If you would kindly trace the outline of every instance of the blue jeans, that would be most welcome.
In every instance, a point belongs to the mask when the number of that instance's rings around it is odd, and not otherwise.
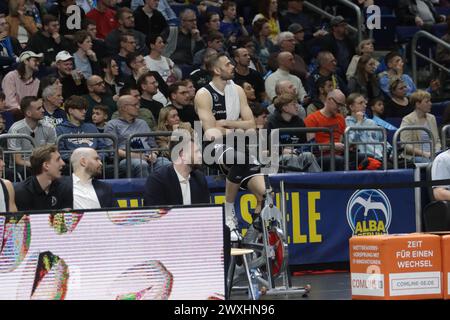
[[[171,163],[171,161],[164,157],[158,157],[153,165],[149,165],[146,160],[135,158],[131,158],[131,174],[130,178],[144,178],[148,176],[152,171],[155,171],[162,167]],[[126,159],[122,159],[119,164],[119,172],[121,177],[126,177],[127,173],[127,163]]]

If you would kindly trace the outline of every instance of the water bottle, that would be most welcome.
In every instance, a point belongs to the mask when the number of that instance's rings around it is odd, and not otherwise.
[[[257,280],[257,272],[255,269],[251,269],[250,271],[251,279],[251,283],[249,284],[252,288],[255,296],[255,300],[259,300],[260,294],[259,288]],[[253,298],[251,294],[251,290],[250,289],[248,294],[249,296],[249,300],[252,300]]]

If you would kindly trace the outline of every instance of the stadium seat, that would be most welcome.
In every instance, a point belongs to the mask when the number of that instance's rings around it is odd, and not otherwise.
[[[194,11],[195,12],[197,17],[199,16],[199,13],[196,5],[188,4],[174,4],[176,5],[171,5],[171,7],[175,14],[179,17],[180,13],[184,10],[186,9],[190,9]]]
[[[373,29],[373,36],[377,50],[384,49],[391,49],[395,41],[395,33],[391,31],[394,30],[397,24],[397,18],[393,15],[383,15],[382,13],[381,20],[381,29]]]
[[[440,102],[434,103],[432,105],[431,114],[435,115],[436,116],[442,116],[446,108],[450,103],[450,101],[442,101],[444,102]]]
[[[398,43],[402,44],[408,42],[413,38],[414,34],[421,30],[419,28],[415,26],[397,26],[395,30],[396,30],[396,34]]]
[[[446,16],[450,15],[450,7],[435,7],[436,13],[440,15],[444,15]]]

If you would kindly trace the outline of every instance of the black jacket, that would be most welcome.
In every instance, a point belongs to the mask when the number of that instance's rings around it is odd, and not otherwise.
[[[49,67],[55,60],[57,53],[64,50],[71,52],[73,47],[69,41],[63,36],[60,37],[61,40],[59,44],[55,42],[55,41],[52,37],[48,37],[43,34],[42,31],[38,31],[38,32],[31,36],[28,42],[26,50],[30,50],[36,53],[43,53],[44,55],[43,64]]]
[[[143,10],[143,6],[139,6],[134,12],[135,23],[135,27],[134,29],[139,31],[146,35],[147,35],[147,39],[151,34],[158,35],[162,34],[164,30],[169,28],[168,24],[161,12],[154,10],[151,18],[150,19]]]
[[[291,118],[291,122],[288,122],[282,118],[281,113],[277,110],[275,110],[274,113],[269,116],[267,128],[269,132],[274,129],[289,128],[304,128],[305,125],[302,119],[297,116]],[[296,134],[284,134],[280,133],[280,143],[292,143],[292,140],[296,139],[296,143],[307,143],[306,133]]]
[[[93,179],[92,182],[95,191],[100,204],[101,208],[109,208],[118,207],[117,201],[113,199],[113,193],[110,184],[104,182],[97,179]],[[63,176],[60,180],[61,187],[67,195],[70,200],[71,206],[73,209],[73,180],[72,176]]]
[[[397,18],[398,18],[400,25],[411,25],[415,26],[415,17],[419,15],[418,13],[418,9],[416,0],[398,0],[397,6],[395,10]],[[436,22],[439,22],[439,16],[430,0],[423,0],[430,10]]]
[[[166,166],[162,167],[148,176],[145,186],[144,197],[144,205],[147,206],[183,205],[182,193],[178,177],[172,164]],[[208,186],[204,175],[200,170],[196,170],[190,173],[190,179],[191,203],[193,204],[210,203],[210,196]]]

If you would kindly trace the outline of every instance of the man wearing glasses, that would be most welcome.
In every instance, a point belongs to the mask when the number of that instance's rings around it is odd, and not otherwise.
[[[204,45],[198,28],[197,27],[197,21],[195,12],[189,8],[181,12],[180,17],[181,20],[180,27],[176,28],[170,28],[170,34],[163,34],[163,37],[167,38],[167,45],[164,52],[164,56],[170,57],[182,70],[189,67],[192,69],[194,53],[202,49]],[[187,76],[184,71],[183,78]]]
[[[344,160],[343,156],[344,150],[344,145],[342,141],[346,126],[344,116],[340,113],[340,109],[345,108],[346,104],[346,98],[340,89],[335,89],[328,94],[323,108],[307,116],[304,120],[306,127],[325,127],[333,130],[333,141],[335,152],[335,160],[336,158],[335,166],[336,170],[344,170]],[[308,140],[315,139],[315,142],[319,144],[330,144],[330,137],[327,133],[321,132],[316,133],[308,133]],[[321,153],[323,164],[323,170],[325,171],[330,170],[330,154],[327,147],[323,147]]]
[[[108,106],[109,110],[108,114],[110,118],[117,109],[116,103],[114,101],[112,95],[108,94],[106,88],[104,80],[99,76],[93,74],[87,81],[88,94],[83,97],[88,101],[88,106],[85,118],[87,122],[91,122],[92,116],[92,112],[93,108],[97,105],[104,105]]]

